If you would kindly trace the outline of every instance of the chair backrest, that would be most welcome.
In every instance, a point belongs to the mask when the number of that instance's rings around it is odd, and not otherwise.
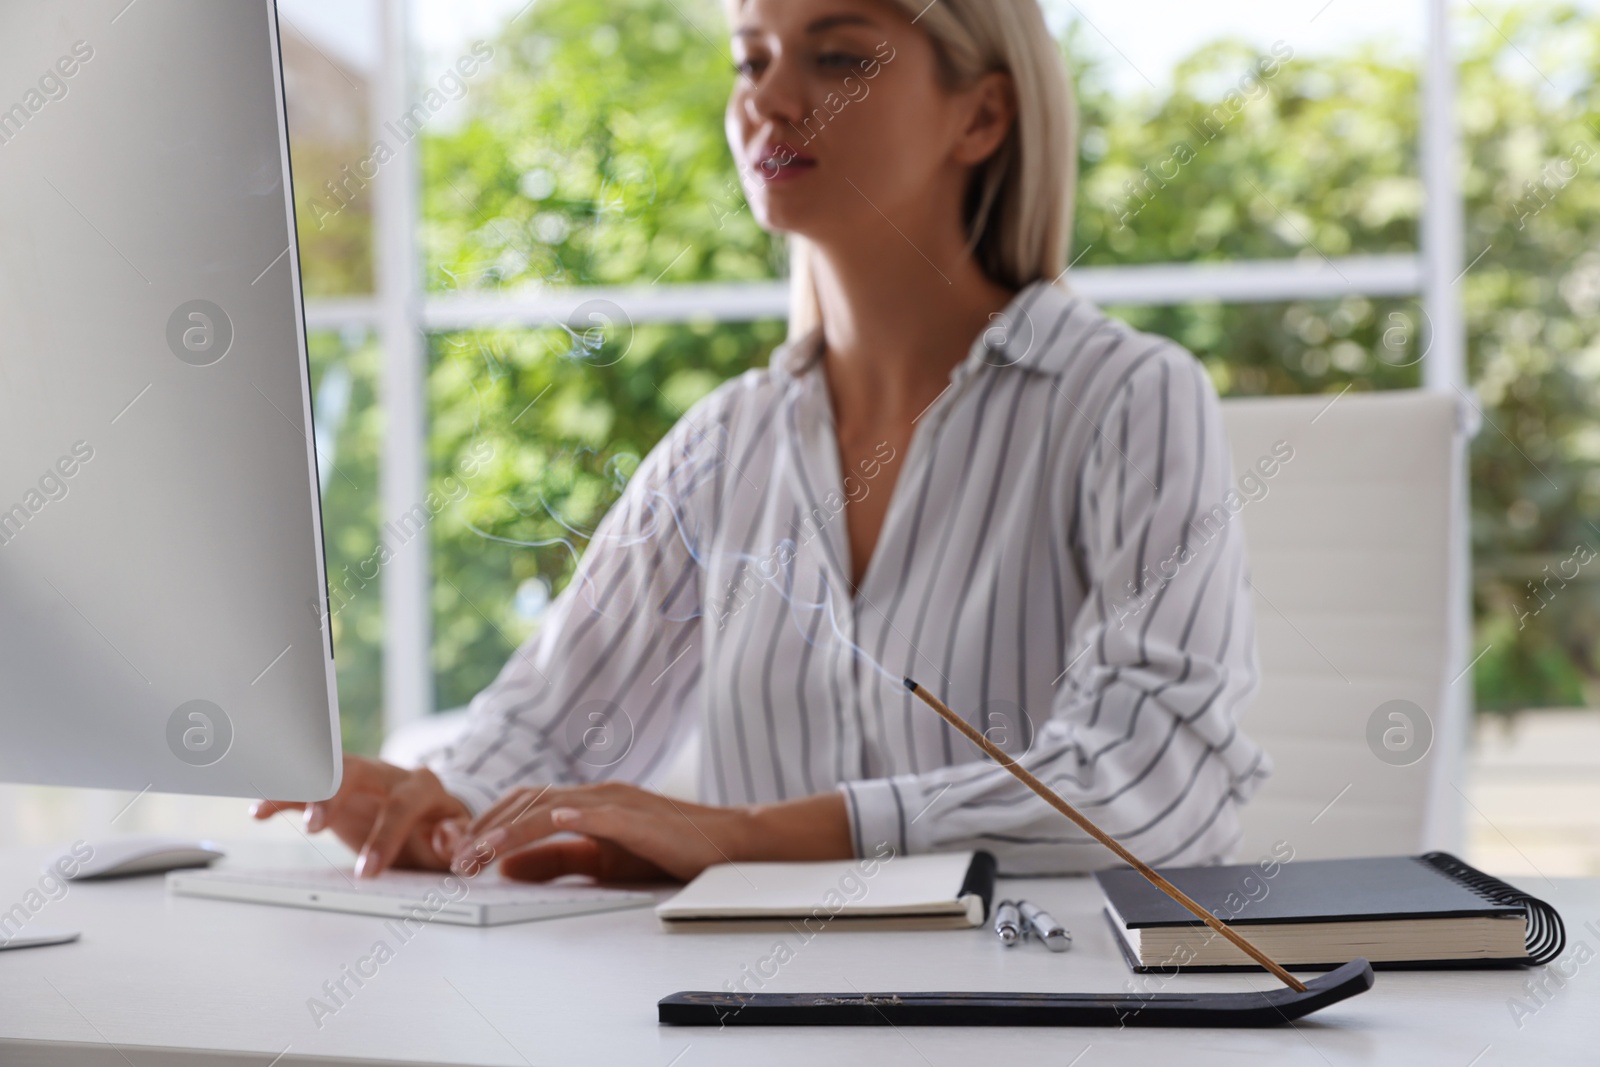
[[[1223,403],[1250,557],[1262,674],[1261,687],[1243,719],[1244,730],[1270,752],[1276,769],[1241,815],[1245,834],[1236,861],[1250,862],[1284,840],[1305,858],[1413,852],[1448,845],[1438,828],[1452,825],[1471,676],[1455,679],[1465,628],[1460,588],[1464,567],[1460,464],[1464,438],[1457,399],[1442,393],[1409,390],[1330,396],[1228,400]]]

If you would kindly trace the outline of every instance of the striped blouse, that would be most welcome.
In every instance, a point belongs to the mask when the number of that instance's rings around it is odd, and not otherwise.
[[[817,335],[779,347],[767,366],[726,382],[689,411],[640,465],[538,630],[472,704],[465,733],[430,762],[448,789],[476,811],[513,786],[617,779],[648,783],[697,725],[701,735],[700,799],[717,805],[773,802],[838,788],[845,795],[857,854],[987,848],[1006,873],[1075,872],[1106,865],[1110,856],[906,691],[904,676],[919,681],[1148,862],[1201,863],[1226,859],[1240,835],[1237,810],[1270,769],[1265,755],[1237,726],[1258,677],[1244,538],[1237,524],[1212,520],[1232,480],[1216,394],[1198,361],[1175,343],[1134,331],[1063,288],[1040,282],[1025,288],[974,342],[943,393],[918,417],[894,487],[878,488],[879,460],[842,472]],[[892,493],[876,547],[859,587],[852,586],[844,503],[878,491]]]

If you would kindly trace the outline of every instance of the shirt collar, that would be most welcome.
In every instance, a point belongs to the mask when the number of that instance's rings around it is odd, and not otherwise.
[[[1082,302],[1074,294],[1048,281],[1040,280],[1031,283],[1018,292],[1009,304],[991,318],[991,323],[975,341],[966,363],[978,366],[1012,367],[1051,376],[1061,374],[1070,358],[1071,346],[1060,344],[1064,327]]]
[[[1002,310],[991,317],[990,325],[975,338],[965,359],[951,373],[952,380],[986,366],[1021,369],[1053,376],[1065,369],[1071,348],[1059,343],[1066,320],[1073,315],[1081,301],[1073,292],[1041,279],[1022,288]],[[825,346],[820,325],[801,337],[788,339],[774,350],[768,365],[789,380],[799,380],[819,363]]]

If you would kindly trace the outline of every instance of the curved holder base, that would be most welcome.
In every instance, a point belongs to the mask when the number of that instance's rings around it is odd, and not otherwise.
[[[867,1026],[1087,1026],[1260,1027],[1281,1025],[1371,989],[1375,979],[1369,961],[1359,958],[1308,982],[1304,994],[1285,987],[1260,992],[1120,994],[935,992],[851,994],[680,992],[658,1001],[660,1023],[708,1026]]]
[[[24,926],[8,938],[0,941],[0,951],[48,946],[73,942],[79,939],[79,932],[75,930],[62,930],[38,927]]]

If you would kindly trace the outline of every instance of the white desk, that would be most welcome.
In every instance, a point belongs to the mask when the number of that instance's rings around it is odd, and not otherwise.
[[[717,989],[771,953],[778,934],[663,934],[648,909],[482,930],[438,925],[423,929],[318,1029],[306,1002],[387,934],[380,919],[169,896],[159,878],[76,886],[38,914],[38,924],[81,928],[76,945],[0,953],[0,1063],[12,1067],[149,1067],[224,1064],[278,1066],[349,1063],[682,1067],[871,1064],[875,1067],[961,1067],[994,1063],[1089,1067],[1111,1064],[1274,1065],[1404,1064],[1408,1067],[1600,1064],[1600,957],[1587,963],[1518,1028],[1507,1005],[1539,971],[1380,973],[1374,990],[1291,1026],[1268,1030],[838,1028],[672,1028],[656,1023],[656,999],[682,989]],[[791,991],[876,991],[950,989],[1099,991],[1121,989],[1133,978],[1115,950],[1092,881],[1007,881],[1004,892],[1038,900],[1074,931],[1075,947],[1059,956],[1032,944],[1004,950],[986,930],[924,933],[827,933],[806,944],[787,936],[795,955],[764,988]],[[1600,927],[1600,880],[1530,884],[1563,910],[1571,944],[1600,945],[1587,920]],[[0,911],[36,884],[42,851],[0,851]],[[1171,981],[1170,990],[1265,988],[1264,976],[1186,976]]]

